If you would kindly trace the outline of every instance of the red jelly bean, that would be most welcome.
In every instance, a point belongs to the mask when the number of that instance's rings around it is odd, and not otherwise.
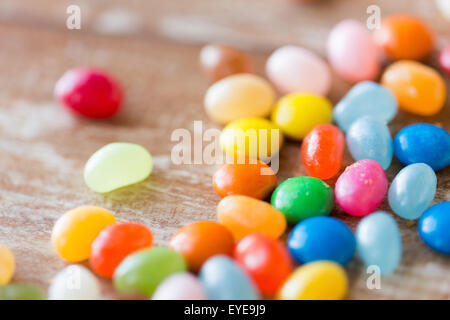
[[[450,44],[447,45],[447,46],[443,48],[439,56],[439,64],[442,70],[448,75],[450,75]]]
[[[235,260],[246,270],[262,293],[269,296],[275,294],[280,287],[284,282],[292,271],[293,267],[291,256],[281,241],[269,237],[260,233],[253,233],[240,240],[235,249],[234,254]]]
[[[309,175],[323,180],[330,179],[338,173],[341,167],[345,143],[344,135],[340,129],[333,125],[327,124],[323,124],[315,127],[305,138],[302,144],[301,150],[302,162]]]
[[[56,84],[54,92],[56,98],[60,103],[78,114],[91,118],[105,118],[114,115],[120,108],[123,96],[122,90],[118,82],[111,76],[99,70],[88,68],[76,68],[68,71],[60,78]]]
[[[93,270],[98,274],[105,277],[111,278],[116,268],[125,257],[134,252],[141,249],[147,248],[152,246],[153,236],[150,230],[142,224],[130,222],[125,222],[123,223],[113,224],[102,230],[92,244],[89,262]]]

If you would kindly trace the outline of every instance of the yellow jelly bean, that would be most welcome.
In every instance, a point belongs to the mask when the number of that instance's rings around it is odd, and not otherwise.
[[[281,128],[284,134],[290,138],[299,140],[305,137],[311,129],[320,124],[329,123],[332,121],[332,105],[326,98],[312,94],[306,94],[292,93],[281,98],[275,107],[272,113],[271,118],[274,123]]]
[[[283,142],[283,136],[281,130],[267,119],[255,117],[257,118],[245,118],[233,121],[224,128],[220,137],[220,143],[223,150],[227,155],[233,158],[237,156],[239,160],[246,158],[260,159],[264,160],[279,152]]]
[[[270,237],[276,239],[282,235],[286,228],[286,220],[283,214],[266,202],[249,197],[240,195],[231,195],[222,199],[217,206],[217,213],[219,222],[227,227],[231,232],[235,239],[239,240],[251,233],[257,232],[265,234]]]
[[[2,244],[0,244],[0,285],[4,285],[8,284],[12,277],[14,273],[15,267],[15,261],[13,253],[11,252],[9,248]]]
[[[90,206],[83,206],[74,209],[67,212],[58,219],[54,225],[51,237],[53,246],[58,255],[62,258],[70,262],[79,262],[88,259],[90,255],[91,247],[92,243],[100,232],[108,225],[115,223],[115,219],[114,215],[105,209],[100,207]]]
[[[210,118],[219,123],[225,124],[238,119],[246,117],[264,117],[269,115],[275,101],[275,92],[269,83],[264,79],[258,76],[251,74],[236,74],[225,78],[215,83],[207,91],[204,100],[205,109]]]
[[[306,264],[296,269],[286,281],[281,288],[278,294],[278,298],[282,300],[337,300],[345,298],[348,287],[348,283],[347,276],[344,269],[337,263],[329,261],[314,261]]]

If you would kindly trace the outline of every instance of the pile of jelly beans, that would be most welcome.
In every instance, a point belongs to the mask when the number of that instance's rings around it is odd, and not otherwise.
[[[393,273],[402,258],[402,239],[397,223],[392,214],[376,210],[386,198],[395,216],[409,220],[418,220],[418,232],[424,243],[441,254],[450,255],[450,201],[432,204],[437,188],[436,172],[450,165],[450,133],[434,124],[418,123],[403,128],[392,138],[388,125],[400,109],[421,116],[436,115],[444,106],[446,95],[445,83],[440,73],[420,62],[430,55],[435,45],[434,33],[424,21],[412,15],[394,15],[385,19],[373,36],[362,23],[352,20],[341,21],[331,30],[327,43],[328,62],[308,49],[291,45],[276,49],[266,62],[267,80],[255,75],[251,56],[231,46],[209,45],[203,48],[200,55],[201,64],[213,83],[204,96],[205,111],[211,119],[224,126],[220,139],[222,150],[232,159],[219,166],[212,178],[213,189],[222,198],[217,206],[217,221],[198,221],[181,227],[171,238],[167,246],[153,246],[153,233],[143,224],[132,222],[117,222],[113,213],[101,207],[85,206],[68,211],[57,220],[52,231],[51,240],[55,253],[70,264],[52,279],[48,292],[48,299],[99,299],[102,294],[97,276],[111,279],[118,293],[125,296],[139,294],[151,299],[344,299],[347,293],[348,279],[344,267],[357,255],[366,266],[377,266],[383,275]],[[105,193],[145,180],[153,170],[152,156],[144,147],[132,143],[116,142],[102,147],[89,158],[84,169],[84,181],[94,192]],[[54,96],[65,106],[80,115],[93,118],[113,116],[120,109],[123,93],[117,81],[100,70],[82,68],[68,71],[57,83]],[[282,147],[284,139],[303,140],[299,152],[307,176],[292,177],[277,185],[277,176],[268,164]],[[9,284],[14,272],[14,256],[8,248],[0,246],[0,299],[39,299],[45,297],[39,288],[25,284]],[[326,97],[332,85],[332,71],[355,85],[334,107]],[[354,232],[344,223],[330,215],[336,206],[351,216],[362,217]],[[385,173],[394,157],[405,166],[389,184]],[[450,75],[450,45],[441,51],[439,61],[443,72]],[[346,146],[355,162],[342,170],[343,155]],[[382,72],[380,84],[373,81],[380,76],[383,58],[393,62]],[[256,131],[256,140],[245,139],[250,130]],[[284,241],[280,240],[289,226],[293,227]],[[236,153],[243,156],[243,163],[234,161]],[[329,184],[330,179],[337,179],[333,189]],[[272,130],[283,133],[277,136],[271,135]],[[68,286],[74,279],[78,282],[76,286]],[[284,95],[276,101],[277,91]],[[89,268],[80,264],[87,260]]]

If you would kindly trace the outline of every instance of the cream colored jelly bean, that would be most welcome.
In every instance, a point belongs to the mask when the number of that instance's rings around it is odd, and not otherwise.
[[[84,179],[89,188],[96,192],[105,193],[129,185],[137,183],[147,178],[150,174],[153,167],[151,154],[145,148],[137,144],[121,142],[115,142],[104,146],[98,150],[90,157],[85,166],[84,171]]]
[[[269,83],[264,79],[258,76],[250,74],[237,74],[225,78],[212,85],[207,91],[204,100],[205,109],[210,118],[218,123],[225,124],[240,118],[251,117],[265,117],[269,115],[275,100],[275,92]]]

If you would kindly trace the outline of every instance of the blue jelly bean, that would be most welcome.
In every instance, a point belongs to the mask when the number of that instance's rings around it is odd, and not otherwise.
[[[394,212],[404,219],[410,219],[410,220],[419,218],[424,211],[428,208],[434,197],[436,192],[437,180],[436,175],[432,168],[426,164],[422,163],[415,163],[403,168],[395,177],[389,189],[388,196],[389,205]]]
[[[336,106],[333,111],[333,116],[336,122],[341,129],[346,132],[354,121],[364,116],[373,116],[387,123],[393,119],[397,113],[398,108],[396,99],[392,93],[385,87],[377,83],[369,81],[365,81],[359,83],[352,87],[352,88]]]
[[[365,116],[353,122],[348,131],[346,137],[347,145],[352,156],[356,161],[364,159],[371,159],[377,161],[383,168],[385,170],[390,166],[393,155],[393,143],[388,126],[387,126],[383,120],[370,116]]]
[[[231,258],[223,255],[216,255],[205,262],[200,271],[199,276],[202,283],[207,293],[208,298],[212,300],[256,300],[260,298],[258,292],[253,283],[242,268],[235,263]]]
[[[398,132],[394,139],[394,154],[399,161],[405,165],[422,162],[427,164],[435,170],[440,170],[446,167],[450,164],[450,134],[445,130],[434,125],[430,124],[421,123],[411,125],[404,128]]]
[[[432,249],[443,254],[450,255],[450,200],[445,202],[437,203],[426,210],[421,217],[418,224],[419,235],[424,242]]]
[[[323,216],[319,216],[306,219],[295,226],[288,237],[287,245],[291,254],[298,263],[306,263],[319,260],[330,260],[345,265],[351,260],[354,255],[356,247],[356,240],[351,230],[342,222],[335,218]]]
[[[382,211],[378,211],[367,216],[361,220],[357,227],[356,232],[357,248],[358,254],[366,266],[379,266],[381,274],[389,274],[393,272],[401,260],[402,252],[402,247],[401,236],[397,225],[394,219],[387,213]]]

